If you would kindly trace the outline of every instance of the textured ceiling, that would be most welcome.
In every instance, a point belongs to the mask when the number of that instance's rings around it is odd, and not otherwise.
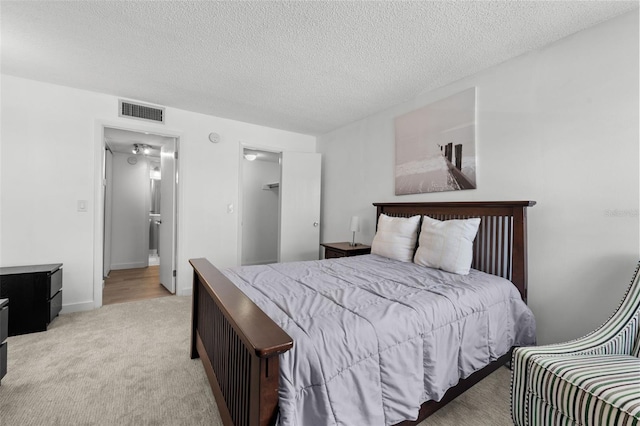
[[[309,134],[322,134],[407,100],[418,94],[444,85],[638,7],[637,1],[490,1],[287,2],[109,1],[37,1],[1,2],[2,73],[33,79]]]

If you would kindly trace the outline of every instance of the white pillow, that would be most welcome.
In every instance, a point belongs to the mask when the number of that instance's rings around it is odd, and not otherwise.
[[[440,221],[424,215],[419,241],[419,246],[415,254],[414,261],[417,264],[442,270],[462,275],[468,275],[471,266],[473,254],[473,242],[477,233],[480,222],[480,218]]]
[[[420,218],[418,215],[407,218],[399,217],[393,217],[381,214],[378,221],[378,228],[371,247],[371,253],[406,262],[410,262],[413,258],[417,237]]]

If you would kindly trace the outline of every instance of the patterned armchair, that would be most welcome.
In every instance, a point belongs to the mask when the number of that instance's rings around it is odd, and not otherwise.
[[[514,350],[512,361],[511,406],[512,418],[516,426],[533,426],[578,425],[583,426],[640,425],[640,296],[639,263],[629,288],[622,302],[614,314],[601,327],[582,338],[565,343],[535,347],[525,347]]]

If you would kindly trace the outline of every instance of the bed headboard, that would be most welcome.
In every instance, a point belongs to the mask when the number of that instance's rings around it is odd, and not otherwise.
[[[479,217],[481,221],[475,241],[472,268],[508,279],[517,287],[524,301],[527,302],[527,241],[526,208],[536,205],[535,201],[491,201],[489,202],[442,202],[412,203],[373,203],[377,208],[376,219],[383,213],[389,216],[402,217],[409,217],[415,215],[427,215],[438,220],[462,219],[466,218]]]

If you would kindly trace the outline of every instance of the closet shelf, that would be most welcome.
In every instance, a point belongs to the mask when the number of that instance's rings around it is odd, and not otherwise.
[[[264,190],[268,190],[272,189],[279,188],[279,182],[274,182],[272,183],[268,183],[263,185],[262,188]]]

